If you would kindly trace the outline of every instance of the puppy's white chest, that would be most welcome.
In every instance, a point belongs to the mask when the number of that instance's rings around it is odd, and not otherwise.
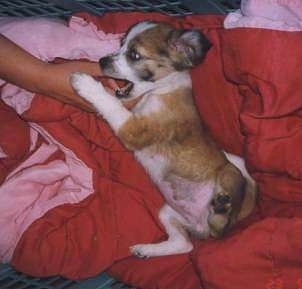
[[[163,108],[163,104],[161,100],[158,96],[154,95],[146,95],[141,101],[141,102],[136,105],[132,111],[135,115],[144,116],[146,116],[150,114],[158,111],[162,109]]]

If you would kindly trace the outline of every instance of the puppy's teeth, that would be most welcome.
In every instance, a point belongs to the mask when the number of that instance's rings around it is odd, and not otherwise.
[[[121,89],[125,92],[124,93],[128,95],[132,89],[133,87],[133,83],[129,83],[123,88]]]
[[[125,93],[120,89],[116,89],[115,92],[116,97],[121,98],[125,96]]]

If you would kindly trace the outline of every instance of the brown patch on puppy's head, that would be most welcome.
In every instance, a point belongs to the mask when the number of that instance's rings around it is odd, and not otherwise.
[[[129,42],[127,53],[127,61],[130,66],[134,68],[141,79],[147,81],[154,81],[159,79],[176,70],[180,71],[189,69],[201,62],[210,46],[209,41],[197,30],[191,30],[175,29],[168,25],[162,23],[156,25],[143,33],[137,36]]]
[[[122,42],[122,46],[119,52],[115,54],[100,60],[101,67],[105,74],[114,77],[127,79],[135,83],[141,81],[153,82],[175,71],[179,71],[186,70],[196,65],[201,62],[210,46],[209,41],[197,30],[192,30],[176,29],[168,24],[144,21],[133,26],[129,31]]]

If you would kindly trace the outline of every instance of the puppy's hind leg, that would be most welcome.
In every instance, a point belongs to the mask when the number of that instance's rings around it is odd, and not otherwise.
[[[181,216],[168,205],[164,205],[159,214],[160,219],[165,228],[168,235],[168,240],[160,243],[154,244],[141,244],[135,245],[130,248],[131,253],[141,258],[145,258],[159,256],[179,254],[190,252],[193,248],[193,246],[189,239],[188,234],[184,227],[185,221],[182,216]]]

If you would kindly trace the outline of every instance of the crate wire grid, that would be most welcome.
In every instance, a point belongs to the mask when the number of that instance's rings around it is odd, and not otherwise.
[[[109,11],[111,12],[122,11],[143,11],[148,12],[155,11],[175,16],[193,14],[190,10],[182,6],[182,1],[176,0],[169,1],[165,0],[162,1],[158,0],[100,0],[62,0],[45,1],[41,0],[0,0],[0,16],[19,16],[24,17],[37,16],[66,17],[75,12],[81,11],[85,11],[99,15]]]
[[[43,16],[54,17],[61,17],[69,15],[71,12],[63,8],[50,1],[36,0],[0,0],[0,17],[8,16],[9,17],[21,17],[40,16],[45,17]]]
[[[0,17],[7,16],[27,17],[36,16],[61,17],[66,17],[75,12],[84,11],[99,15],[109,11],[111,12],[122,11],[130,12],[131,11],[140,11],[149,12],[153,11],[175,16],[190,15],[197,12],[200,13],[217,13],[224,14],[239,8],[240,0],[47,0],[0,0]]]
[[[74,12],[84,11],[100,15],[106,12],[126,11],[127,12],[133,11],[158,12],[174,16],[190,15],[194,13],[216,13],[225,14],[238,8],[240,4],[240,0],[147,0],[47,0],[0,0],[0,17],[10,16],[11,17],[31,17],[33,16],[66,18]],[[0,264],[0,289],[135,289],[115,280],[105,273],[103,273],[94,278],[91,278],[81,282],[69,280],[58,276],[46,278],[41,278],[31,277],[19,272],[14,271],[10,266],[6,265]]]
[[[50,277],[46,278],[41,278],[31,277],[19,272],[17,272],[7,265],[0,265],[0,288],[3,289],[135,289],[117,281],[105,273],[101,274],[96,277],[87,279],[84,281],[75,281],[66,279],[59,276]]]

